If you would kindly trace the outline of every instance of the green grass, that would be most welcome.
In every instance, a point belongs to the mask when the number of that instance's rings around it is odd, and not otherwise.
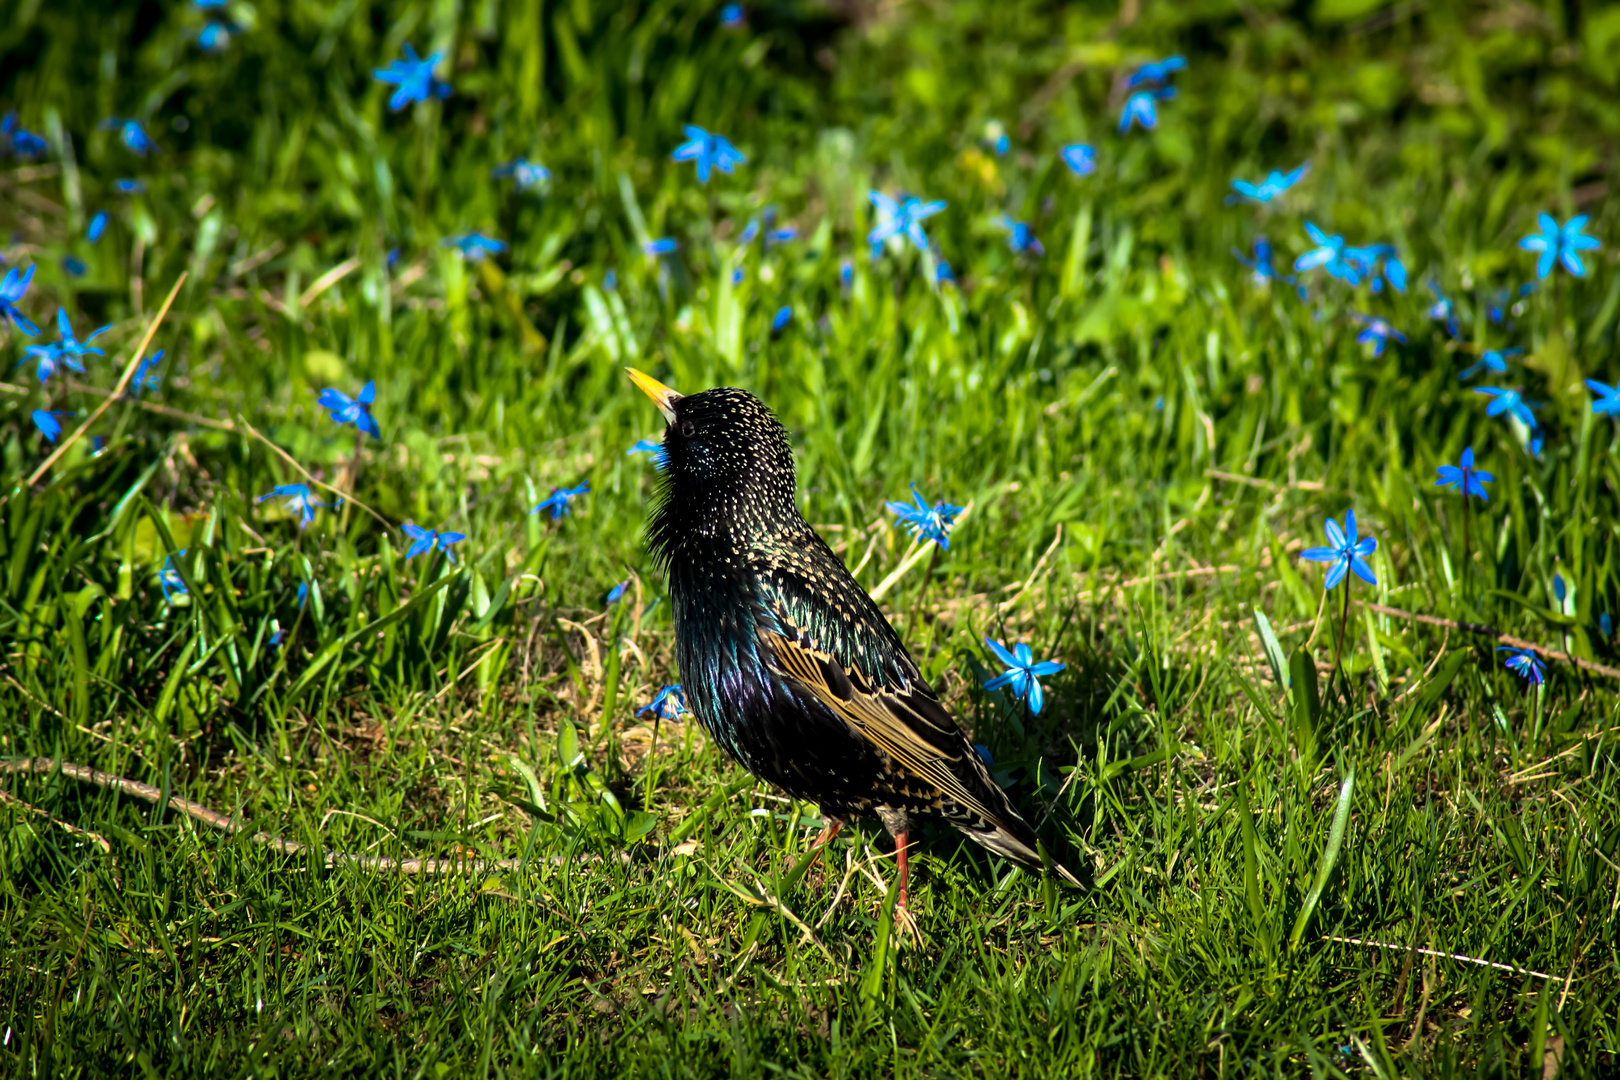
[[[1620,847],[1616,651],[1597,619],[1620,606],[1618,434],[1580,382],[1619,374],[1620,19],[1596,5],[1148,4],[759,5],[739,35],[687,4],[236,2],[229,50],[202,56],[190,5],[23,4],[0,31],[0,104],[53,144],[41,162],[0,164],[0,227],[8,260],[40,267],[23,309],[44,326],[64,304],[80,332],[111,322],[82,386],[14,370],[0,388],[0,758],[75,761],[251,821],[240,835],[54,771],[7,775],[0,792],[0,1071],[15,1075],[1538,1075],[1553,1052],[1569,1076],[1613,1072],[1620,1049]],[[653,468],[623,450],[661,425],[621,370],[631,362],[682,390],[737,383],[760,393],[793,433],[806,512],[873,588],[908,551],[882,504],[908,490],[972,506],[924,588],[924,561],[883,598],[892,619],[1054,851],[1095,885],[1057,893],[941,829],[926,833],[913,866],[914,936],[890,919],[891,848],[873,821],[804,868],[817,811],[752,784],[693,724],[653,726],[635,710],[675,678],[667,598],[641,544]],[[1395,242],[1413,278],[1404,297],[1312,278],[1311,298],[1256,285],[1228,252],[1266,233],[1291,263],[1309,218],[1354,243]],[[95,408],[182,271],[189,274],[153,343],[169,352],[157,411],[121,400],[45,474],[29,410]],[[1541,211],[1592,214],[1588,272],[1525,297],[1509,330],[1487,319],[1488,298],[1534,272],[1516,243]],[[962,284],[934,290],[913,254],[865,259],[869,187],[950,200],[927,229]],[[1377,540],[1377,588],[1355,582],[1338,670],[1339,602],[1298,554],[1349,508]],[[1543,455],[1456,378],[1483,348],[1524,347],[1511,379],[1542,405]],[[1066,662],[1036,719],[984,691],[987,634]],[[446,53],[453,98],[392,116],[370,74],[407,42]],[[1122,73],[1175,50],[1191,61],[1154,134],[1114,135]],[[730,135],[750,163],[704,188],[667,157],[689,120]],[[1364,609],[1361,601],[1512,635],[1599,666],[1552,660],[1539,691],[1503,668],[1492,635]],[[300,478],[271,445],[355,500],[304,529],[258,494]],[[313,405],[316,391],[375,381],[384,441],[361,447]],[[1462,503],[1431,481],[1469,445],[1496,478],[1462,545]],[[1272,210],[1223,206],[1229,180],[1311,162],[1310,178]],[[404,520],[468,533],[460,564],[404,558]],[[505,866],[409,876],[327,854],[508,860]],[[770,202],[801,239],[740,262],[735,237]],[[166,152],[141,162],[94,125],[106,114],[142,117]],[[521,153],[554,171],[546,196],[520,196],[488,169]],[[492,264],[464,264],[438,241],[475,228],[512,244]],[[1020,261],[989,222],[1000,210],[1032,223],[1048,254]],[[1372,357],[1349,312],[1385,314],[1410,340]],[[590,481],[569,519],[524,516],[552,487]],[[1426,313],[1432,275],[1464,309],[1456,343]],[[1099,174],[1075,179],[1055,151],[1080,139],[1098,145]],[[190,599],[166,604],[156,574],[179,551]],[[683,245],[663,274],[638,245],[667,234]],[[998,159],[979,138],[991,118],[1006,123],[1015,149]],[[293,855],[251,841],[254,828],[308,846]],[[104,207],[115,223],[94,247],[83,226]],[[773,342],[770,315],[787,302],[794,323]],[[114,195],[118,176],[141,176],[147,195]]]

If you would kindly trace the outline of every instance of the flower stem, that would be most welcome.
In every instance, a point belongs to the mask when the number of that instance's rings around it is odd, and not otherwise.
[[[1462,581],[1464,602],[1471,607],[1471,549],[1470,542],[1471,508],[1469,496],[1465,490],[1464,497],[1463,549]]]
[[[1347,577],[1344,583],[1344,598],[1341,608],[1341,617],[1335,652],[1335,665],[1333,675],[1341,675],[1343,667],[1343,652],[1350,594],[1350,583]],[[1348,699],[1348,676],[1344,675],[1345,691]],[[1331,674],[1329,684],[1333,681]]]

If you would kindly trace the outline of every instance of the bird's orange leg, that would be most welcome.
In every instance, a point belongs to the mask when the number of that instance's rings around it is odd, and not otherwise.
[[[895,835],[897,862],[899,877],[899,886],[897,906],[897,911],[908,911],[908,869],[909,828],[900,832]]]
[[[812,853],[811,866],[819,858],[826,867],[826,862],[822,855],[823,848],[832,841],[844,827],[846,823],[844,819],[834,816],[828,815],[826,825],[813,842],[811,849]]]

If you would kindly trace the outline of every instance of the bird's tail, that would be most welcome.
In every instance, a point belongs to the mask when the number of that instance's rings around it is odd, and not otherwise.
[[[1066,867],[1055,860],[1043,859],[1034,830],[1016,811],[997,788],[1002,797],[997,820],[992,820],[981,814],[964,808],[947,807],[945,816],[959,830],[983,846],[1026,869],[1044,873],[1049,865],[1052,873],[1068,885],[1082,887],[1082,882]]]

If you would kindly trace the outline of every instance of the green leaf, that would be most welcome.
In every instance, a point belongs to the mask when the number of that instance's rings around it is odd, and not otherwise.
[[[1337,859],[1346,830],[1355,783],[1355,770],[1352,766],[1342,783],[1326,845],[1319,860],[1314,881],[1302,904],[1289,939],[1289,949],[1298,947],[1330,876]]]

